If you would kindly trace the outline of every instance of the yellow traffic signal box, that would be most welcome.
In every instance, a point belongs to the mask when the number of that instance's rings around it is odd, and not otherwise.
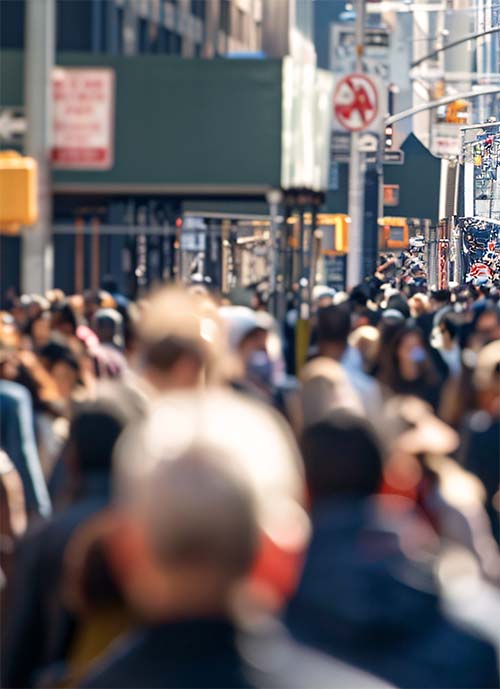
[[[37,192],[37,164],[34,159],[22,156],[14,151],[1,151],[0,156],[0,230],[9,233],[16,233],[21,226],[35,223],[38,215]]]

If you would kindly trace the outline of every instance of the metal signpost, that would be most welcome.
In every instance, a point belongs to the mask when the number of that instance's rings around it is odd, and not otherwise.
[[[378,208],[376,188],[371,177],[378,174],[378,170],[370,169],[370,192],[365,205],[365,185],[367,181],[367,165],[380,166],[381,162],[379,153],[385,110],[386,90],[377,70],[373,71],[365,53],[365,45],[368,39],[365,29],[365,4],[363,0],[358,0],[356,4],[356,19],[353,36],[350,28],[346,49],[347,53],[354,58],[347,63],[352,73],[340,75],[336,83],[333,100],[332,155],[334,160],[349,163],[348,211],[350,216],[349,247],[347,266],[347,288],[353,287],[361,281],[366,267],[364,257],[366,250],[372,255],[374,238],[370,235],[377,232],[377,212]],[[382,54],[376,56],[378,64],[383,64],[387,56],[386,38],[378,32],[376,49],[380,50],[381,42]],[[363,228],[367,223],[367,233]],[[371,208],[375,203],[376,209]]]
[[[26,0],[25,100],[27,126],[25,138],[25,153],[36,160],[38,168],[38,220],[35,225],[23,231],[22,260],[22,288],[25,293],[42,293],[51,288],[53,268],[53,253],[51,237],[52,212],[51,199],[51,182],[50,159],[52,131],[52,74],[55,57],[55,0]]]
[[[363,226],[365,207],[364,191],[367,156],[372,156],[376,163],[380,141],[380,133],[382,129],[382,118],[384,114],[383,101],[384,88],[378,78],[364,73],[363,55],[364,51],[364,30],[365,8],[363,0],[358,0],[356,7],[355,40],[355,73],[345,75],[338,79],[334,92],[333,105],[334,114],[333,123],[333,133],[342,132],[350,136],[348,212],[350,217],[349,248],[347,264],[347,287],[352,287],[361,281],[363,274]]]

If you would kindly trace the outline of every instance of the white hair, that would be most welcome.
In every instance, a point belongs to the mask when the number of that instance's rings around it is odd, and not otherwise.
[[[159,556],[165,558],[204,558],[241,572],[251,564],[258,532],[262,531],[279,546],[303,546],[308,533],[308,520],[302,505],[304,486],[302,465],[296,445],[285,423],[271,410],[236,393],[220,389],[169,393],[153,409],[145,420],[122,436],[115,451],[115,494],[123,508],[139,514],[148,524],[152,542]]]

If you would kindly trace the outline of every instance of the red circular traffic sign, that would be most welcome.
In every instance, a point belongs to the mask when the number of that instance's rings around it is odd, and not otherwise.
[[[338,82],[335,89],[333,102],[335,118],[343,129],[353,132],[366,130],[377,119],[379,107],[377,86],[371,78],[363,74],[354,73],[342,77]]]

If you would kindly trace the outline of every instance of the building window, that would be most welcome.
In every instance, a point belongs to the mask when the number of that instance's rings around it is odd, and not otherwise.
[[[230,36],[230,0],[221,0],[220,11],[220,28],[226,35]]]
[[[164,54],[168,52],[168,28],[161,26],[163,27],[159,27],[158,44],[158,53]]]
[[[262,49],[262,29],[261,24],[256,24],[255,27],[255,43],[254,47],[257,51]]]
[[[116,20],[117,42],[117,53],[122,55],[123,51],[124,39],[123,35],[124,31],[124,10],[120,6],[117,10]]]
[[[148,30],[149,52],[153,53],[157,53],[161,52],[160,45],[160,27],[156,22],[150,21],[149,23]]]
[[[171,48],[170,54],[175,55],[181,55],[182,53],[182,40],[181,36],[177,33],[172,33],[172,50]]]
[[[239,41],[244,42],[245,40],[245,20],[246,16],[244,12],[238,8],[237,13],[237,20],[236,37]]]
[[[205,18],[205,9],[207,0],[191,0],[191,12],[193,16],[200,18],[203,22]]]
[[[100,48],[102,52],[107,52],[111,49],[108,43],[109,11],[108,2],[102,1],[98,10],[100,14]]]
[[[93,4],[84,0],[74,0],[67,2],[63,0],[58,1],[56,7],[56,12],[57,50],[63,51],[80,51],[84,52],[91,51],[93,46],[92,21],[96,19],[93,15]]]
[[[0,44],[3,49],[20,49],[24,47],[25,3],[23,0],[11,0],[7,2],[0,1]]]
[[[164,29],[163,31],[164,35],[163,39],[164,43],[164,52],[167,54],[171,54],[172,50],[173,34],[169,29],[165,28]]]
[[[148,22],[146,19],[140,18],[138,22],[139,33],[138,50],[139,53],[149,53],[149,41]]]

